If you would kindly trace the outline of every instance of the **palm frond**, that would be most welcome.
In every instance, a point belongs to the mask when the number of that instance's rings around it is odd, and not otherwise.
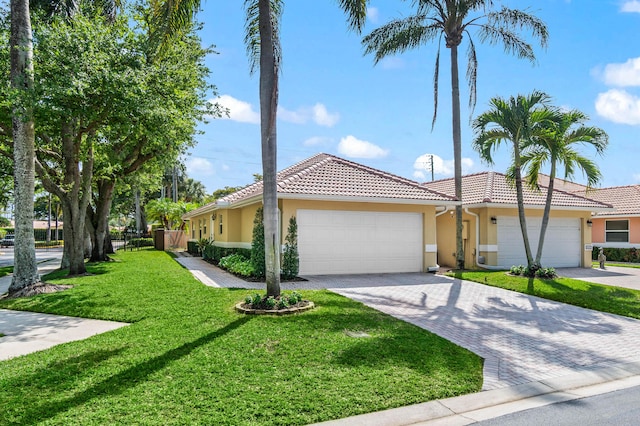
[[[434,75],[433,81],[434,89],[434,114],[433,114],[431,130],[433,131],[436,121],[437,117],[438,105],[438,98],[439,78],[439,74],[440,52],[440,44],[439,42],[436,57]]]
[[[339,0],[339,4],[347,16],[348,20],[349,28],[359,32],[361,31],[366,21],[367,4],[369,3],[369,0]]]
[[[511,9],[504,6],[498,11],[487,13],[487,21],[489,26],[496,27],[505,27],[511,30],[519,30],[517,31],[527,30],[531,32],[532,36],[540,41],[541,47],[546,48],[548,43],[549,34],[546,24],[540,19],[526,10]]]
[[[472,119],[473,113],[475,109],[477,97],[476,95],[477,69],[478,63],[476,53],[475,46],[471,37],[469,34],[468,61],[466,76],[468,82],[469,88],[469,96],[470,122]]]
[[[425,15],[417,15],[406,18],[394,20],[383,26],[376,29],[362,39],[362,43],[365,49],[365,54],[374,53],[374,62],[377,63],[386,56],[404,52],[432,40],[436,39],[442,30],[440,24],[436,22],[425,24],[425,21],[429,18]]]
[[[259,13],[258,0],[245,0],[245,10],[246,14],[245,21],[245,37],[244,41],[250,66],[250,73],[252,74],[259,68],[260,50]],[[274,54],[278,70],[281,62],[282,56],[280,41],[280,25],[283,9],[283,0],[270,0],[271,20],[273,31]]]

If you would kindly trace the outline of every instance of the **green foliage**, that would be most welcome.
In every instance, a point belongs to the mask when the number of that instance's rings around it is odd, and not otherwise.
[[[152,238],[133,238],[129,240],[127,240],[126,247],[154,247],[154,239]]]
[[[297,224],[296,217],[292,216],[289,221],[289,225],[285,239],[285,243],[282,266],[282,277],[285,279],[293,279],[299,274],[299,256],[297,244]]]
[[[211,260],[215,264],[219,264],[220,260],[224,257],[228,256],[232,254],[239,254],[248,259],[251,255],[250,249],[240,248],[232,248],[216,246],[212,242],[212,244],[206,247],[204,251],[203,256],[205,260]]]
[[[510,274],[527,277],[548,278],[553,278],[557,275],[555,269],[551,267],[547,268],[541,267],[536,268],[532,268],[522,265],[519,265],[510,267]]]
[[[245,277],[249,277],[254,276],[255,272],[254,268],[251,261],[245,257],[240,254],[236,253],[222,258],[219,263],[219,266],[235,274]]]
[[[3,216],[0,216],[0,226],[5,227],[10,226],[11,223],[10,220]]]
[[[261,207],[257,209],[254,221],[252,240],[251,255],[250,259],[255,271],[255,276],[262,279],[266,274],[265,249],[263,215],[263,209]]]
[[[212,241],[206,238],[202,238],[198,240],[196,244],[198,249],[199,254],[203,257],[204,261],[209,259],[205,256],[205,252],[206,252],[208,247],[212,246]]]
[[[606,256],[607,262],[619,262],[640,263],[640,251],[636,248],[617,248],[605,247],[603,250],[604,255]],[[592,260],[597,260],[598,257],[599,247],[594,246],[592,252]]]

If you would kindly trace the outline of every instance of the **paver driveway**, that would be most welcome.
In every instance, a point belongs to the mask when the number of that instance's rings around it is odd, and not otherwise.
[[[590,370],[625,362],[640,361],[640,321],[572,306],[497,288],[436,275],[418,274],[397,274],[388,276],[322,277],[328,288],[340,294],[428,330],[472,351],[485,359],[483,389],[487,390],[556,377],[579,371]]]
[[[563,304],[497,288],[432,274],[386,274],[380,275],[311,276],[307,282],[281,284],[282,288],[317,289],[326,288],[393,316],[428,330],[472,351],[485,359],[483,389],[487,390],[563,376],[570,373],[614,366],[619,363],[640,361],[640,321]],[[198,259],[178,258],[189,270],[197,265],[197,275],[206,275],[207,285],[227,287],[264,288],[264,284],[246,283]]]

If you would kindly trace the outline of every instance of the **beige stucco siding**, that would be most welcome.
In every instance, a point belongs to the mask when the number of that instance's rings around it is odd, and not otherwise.
[[[482,207],[484,208],[469,208],[468,211],[477,215],[479,239],[477,246],[476,243],[476,217],[463,212],[463,220],[466,225],[463,236],[465,243],[465,267],[470,268],[477,267],[476,258],[476,247],[479,255],[485,258],[485,265],[492,266],[498,263],[497,231],[498,225],[491,222],[491,217],[509,216],[518,217],[517,208]],[[456,249],[455,236],[455,216],[447,212],[437,217],[438,262],[442,265],[455,266],[455,253]],[[580,220],[581,228],[582,257],[581,266],[586,267],[591,267],[591,251],[584,249],[585,245],[591,244],[591,231],[586,222],[591,217],[590,212],[571,210],[551,210],[550,218],[576,218]],[[526,218],[542,218],[543,209],[526,209]],[[539,235],[529,235],[530,241],[538,241]]]

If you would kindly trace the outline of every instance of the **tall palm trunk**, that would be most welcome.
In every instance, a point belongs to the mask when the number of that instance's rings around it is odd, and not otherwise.
[[[276,182],[277,166],[277,148],[276,115],[278,100],[278,73],[273,40],[274,32],[270,0],[259,0],[260,63],[260,88],[261,132],[263,175],[263,189],[265,252],[267,296],[280,296],[280,243],[278,223],[277,186]]]
[[[517,201],[518,207],[519,219],[527,261],[527,266],[530,268],[534,266],[527,229],[524,204],[521,164],[520,149],[517,143],[514,143],[514,148],[515,180]]]
[[[537,265],[541,265],[541,259],[546,232],[549,220],[552,199],[554,187],[554,183],[556,174],[556,163],[555,158],[551,157],[551,168],[549,178],[549,184],[547,189],[547,193],[540,231],[538,246],[536,254],[535,263]]]
[[[15,223],[14,273],[8,293],[14,293],[32,284],[39,282],[35,252],[35,240],[33,230],[34,206],[35,141],[33,116],[28,99],[26,104],[14,106],[12,119],[14,150],[14,177]],[[33,87],[33,50],[29,6],[29,2],[25,0],[11,0],[10,6],[11,14],[10,69],[11,84],[13,88],[25,92],[31,91]]]
[[[462,201],[462,181],[461,158],[461,131],[460,108],[460,97],[458,67],[458,58],[457,45],[450,46],[451,52],[451,74],[452,96],[452,124],[454,157],[454,168],[455,196],[458,201]],[[463,230],[462,205],[457,205],[455,210],[456,222],[456,269],[464,269],[465,265],[465,258],[463,242]]]

